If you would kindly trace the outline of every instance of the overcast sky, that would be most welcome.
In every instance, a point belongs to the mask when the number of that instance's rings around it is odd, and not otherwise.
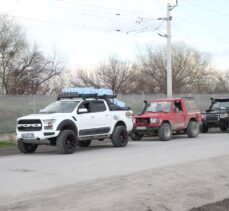
[[[72,69],[80,67],[92,67],[112,55],[117,55],[125,60],[133,61],[140,50],[148,43],[155,45],[165,45],[167,40],[157,34],[166,34],[166,22],[159,21],[154,19],[166,16],[166,8],[167,0],[0,0],[0,12],[14,17],[25,27],[29,40],[37,42],[43,50],[49,53],[55,50],[63,57]],[[229,69],[229,0],[223,0],[212,1],[206,0],[179,0],[179,5],[172,12],[172,42],[176,42],[181,41],[201,51],[210,53],[212,57],[212,63],[222,69]],[[172,4],[176,1],[168,1]],[[159,26],[159,30],[152,30],[158,28]]]

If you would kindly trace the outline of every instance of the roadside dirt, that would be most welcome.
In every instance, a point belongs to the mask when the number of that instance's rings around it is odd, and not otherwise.
[[[177,165],[171,165],[166,167],[155,169],[151,169],[128,175],[105,178],[95,180],[91,180],[62,187],[51,189],[47,191],[35,192],[30,193],[19,196],[13,200],[0,202],[0,210],[31,210],[35,211],[42,210],[60,210],[95,211],[107,210],[118,211],[126,210],[137,211],[185,211],[206,204],[225,199],[229,197],[229,155]],[[196,208],[191,211],[225,211],[229,209],[215,209],[219,205],[206,205],[208,209],[202,209]]]
[[[209,204],[196,208],[191,209],[190,211],[228,211],[229,209],[229,199],[224,199],[224,200]]]
[[[0,148],[0,157],[3,156],[13,155],[18,154],[20,153],[18,149],[17,150],[17,146],[13,146],[11,147],[12,146],[8,147]],[[48,146],[42,145],[40,146],[39,146],[36,152],[36,153],[43,152],[47,152],[51,151],[50,152],[54,150],[56,150],[56,148],[51,146]]]

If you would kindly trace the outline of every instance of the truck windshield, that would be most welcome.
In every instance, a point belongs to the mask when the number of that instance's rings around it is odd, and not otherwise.
[[[73,112],[73,111],[79,103],[79,101],[57,101],[55,102],[54,102],[49,105],[45,108],[40,111],[40,113],[69,113]]]
[[[171,102],[150,102],[147,107],[146,110],[146,112],[170,112],[171,104]]]
[[[228,109],[229,107],[229,101],[225,102],[216,102],[218,101],[214,102],[213,106],[212,107],[213,110],[222,109]]]

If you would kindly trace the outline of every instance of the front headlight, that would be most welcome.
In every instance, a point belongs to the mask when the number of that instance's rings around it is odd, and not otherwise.
[[[228,116],[228,114],[226,113],[222,114],[220,114],[220,118],[227,118]]]
[[[159,122],[159,119],[157,118],[150,118],[150,123],[155,123]]]
[[[202,113],[201,115],[202,119],[206,119],[206,113]]]
[[[55,123],[56,119],[46,119],[48,120],[43,120],[44,124],[49,125],[53,125]]]
[[[53,129],[53,126],[56,121],[56,119],[46,119],[48,120],[43,120],[44,126],[45,124],[44,129],[48,130]]]

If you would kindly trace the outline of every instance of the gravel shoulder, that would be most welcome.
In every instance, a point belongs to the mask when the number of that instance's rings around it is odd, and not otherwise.
[[[12,155],[21,154],[17,148],[17,146],[12,146],[8,147],[0,148],[0,158],[1,156],[5,156]],[[56,147],[48,146],[39,146],[37,151],[38,153],[41,152],[50,152],[56,149],[54,148]]]
[[[207,204],[200,207],[191,209],[190,211],[228,211],[229,209],[229,199],[225,199],[214,203]]]
[[[176,165],[171,165],[161,168],[150,169],[132,174],[121,176],[110,177],[101,179],[92,180],[56,188],[46,191],[34,192],[21,195],[13,200],[0,201],[0,210],[70,210],[85,211],[90,210],[97,211],[106,210],[119,211],[123,210],[140,211],[182,211],[189,210],[195,207],[221,200],[229,197],[229,155],[219,157]]]

